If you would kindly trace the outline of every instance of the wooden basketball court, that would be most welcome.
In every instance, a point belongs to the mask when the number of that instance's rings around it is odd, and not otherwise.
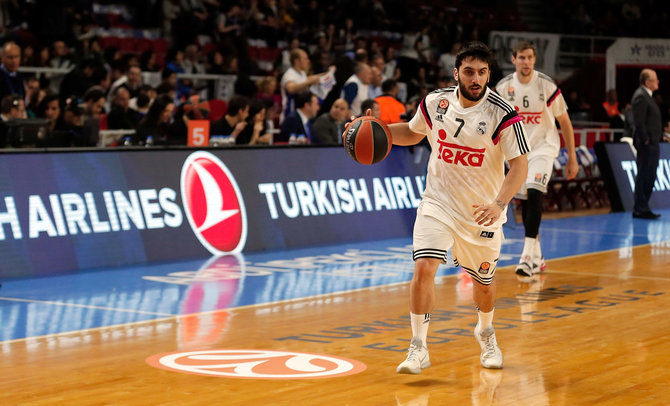
[[[610,230],[611,234],[630,242],[618,248],[548,260],[548,269],[531,283],[518,282],[510,264],[497,269],[498,297],[494,323],[505,360],[503,370],[485,370],[479,364],[479,348],[472,334],[476,318],[471,298],[472,282],[463,272],[438,277],[436,310],[432,314],[428,345],[433,366],[416,375],[397,375],[394,368],[404,359],[410,336],[408,312],[408,281],[345,289],[331,293],[238,306],[198,312],[181,309],[182,315],[163,315],[156,310],[151,320],[114,324],[112,320],[102,327],[0,341],[0,368],[4,371],[0,386],[0,405],[325,405],[654,405],[665,404],[670,381],[667,310],[670,305],[670,240],[665,222],[652,226],[636,221],[627,233]],[[62,309],[73,309],[75,317],[87,318],[85,309],[106,304],[80,303],[63,292],[58,308],[40,316],[38,306],[57,301],[11,298],[11,283],[2,287],[0,304],[24,302],[26,315],[3,312],[3,327],[15,317],[26,317],[26,325],[60,321]],[[277,280],[269,291],[258,288],[248,276],[236,292],[279,292],[287,287]],[[546,232],[567,238],[578,230],[561,230],[564,220],[545,223]],[[169,301],[171,290],[147,291],[138,301]],[[204,302],[208,293],[190,284],[185,293]],[[408,262],[400,264],[386,263],[376,266],[377,275],[385,268],[407,268]],[[655,242],[637,244],[641,229]],[[310,284],[328,283],[329,279],[308,278]],[[600,233],[596,230],[586,237],[594,241]],[[605,216],[605,224],[615,224]]]

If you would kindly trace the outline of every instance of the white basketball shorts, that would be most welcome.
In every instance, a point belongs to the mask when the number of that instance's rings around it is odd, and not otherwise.
[[[439,219],[433,216],[422,214],[425,201],[418,208],[413,234],[413,260],[426,257],[439,259],[446,264],[447,251],[452,248],[452,257],[456,266],[460,265],[474,280],[481,284],[488,285],[492,283],[500,253],[503,232],[501,228],[494,229],[488,228],[484,229],[478,226],[456,221],[452,218]],[[475,244],[473,240],[480,242]]]
[[[523,200],[527,199],[527,190],[530,188],[538,190],[546,194],[547,192],[547,186],[553,172],[554,157],[547,155],[535,155],[528,157],[528,168],[527,179],[515,197]]]

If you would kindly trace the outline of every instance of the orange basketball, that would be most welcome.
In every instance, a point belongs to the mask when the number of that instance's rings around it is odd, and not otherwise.
[[[390,151],[392,146],[392,140],[390,131],[387,125],[382,121],[371,116],[363,116],[352,121],[343,136],[343,140],[344,148],[352,159],[362,164],[369,165],[377,163],[386,158]]]

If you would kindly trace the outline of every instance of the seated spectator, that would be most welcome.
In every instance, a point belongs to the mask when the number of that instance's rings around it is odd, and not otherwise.
[[[46,118],[49,122],[47,128],[48,132],[61,131],[66,130],[63,121],[63,117],[61,113],[61,106],[58,94],[47,94],[42,101],[38,109],[38,117]]]
[[[345,120],[349,109],[346,100],[340,98],[334,101],[329,112],[319,115],[312,125],[311,134],[312,138],[310,143],[321,145],[335,145],[342,144],[342,136],[344,129]]]
[[[249,114],[246,120],[247,124],[245,127],[235,139],[235,144],[242,145],[247,145],[270,144],[272,141],[274,135],[267,131],[265,121],[267,104],[263,101],[255,100],[250,105]]]
[[[586,101],[578,92],[576,89],[573,89],[568,92],[568,96],[566,99],[566,103],[571,120],[578,121],[588,120],[589,116],[588,112],[591,106]]]
[[[380,118],[380,107],[378,103],[373,99],[365,99],[361,104],[361,108],[362,114],[360,115],[367,115],[368,110],[370,110],[370,114],[369,115],[376,118]]]
[[[157,95],[157,91],[149,85],[142,85],[139,89],[136,96],[131,98],[129,106],[143,115],[147,112],[150,105]],[[142,100],[140,103],[140,98]]]
[[[368,96],[370,99],[374,99],[382,94],[381,86],[383,81],[382,71],[373,65],[371,68],[371,77],[369,87]]]
[[[282,123],[279,136],[277,142],[289,142],[291,135],[298,137],[302,135],[306,136],[307,140],[311,140],[310,133],[310,120],[314,118],[319,109],[319,105],[317,96],[307,90],[306,92],[299,93],[295,100],[296,111],[288,115]]]
[[[85,58],[78,65],[64,76],[59,88],[59,92],[62,103],[68,98],[73,96],[80,97],[85,93],[87,89],[94,85],[94,74],[96,73],[96,69],[99,65],[98,61],[92,58]]]
[[[307,91],[313,85],[319,84],[322,77],[332,72],[334,68],[326,72],[320,74],[312,75],[307,74],[311,66],[311,62],[306,52],[299,48],[295,48],[291,53],[290,57],[292,66],[283,74],[280,83],[280,88],[282,95],[282,113],[280,120],[290,113],[296,110],[295,99],[300,92]]]
[[[156,62],[156,54],[151,50],[145,50],[140,56],[140,70],[144,72],[158,72],[160,69]]]
[[[9,128],[5,122],[15,119],[21,118],[20,105],[22,102],[21,96],[13,94],[5,96],[0,101],[0,148],[5,148],[9,143],[7,136]]]
[[[188,137],[188,122],[191,120],[206,120],[209,115],[209,111],[200,107],[200,106],[189,101],[180,105],[174,115],[174,120],[169,124],[168,135],[166,141],[166,145],[187,145]]]
[[[148,137],[151,136],[156,144],[167,144],[169,125],[173,113],[174,107],[173,99],[168,95],[164,94],[157,97],[150,107],[145,117],[140,121],[135,134],[131,138],[132,144],[137,145],[145,144]]]
[[[142,80],[142,73],[138,65],[130,65],[123,76],[116,80],[110,87],[109,94],[112,99],[116,93],[117,89],[122,86],[126,88],[129,92],[131,99],[138,96],[140,89],[143,85]]]
[[[17,94],[22,97],[26,97],[26,91],[22,76],[18,69],[20,67],[21,55],[21,48],[13,42],[8,42],[3,45],[1,58],[2,64],[0,67],[0,98],[13,94]]]
[[[277,79],[273,76],[266,76],[258,82],[258,91],[256,94],[256,99],[270,104],[271,108],[276,114],[278,116],[281,112],[281,96],[277,92]]]
[[[238,136],[247,125],[246,119],[249,115],[250,102],[249,99],[243,96],[236,95],[232,97],[228,103],[228,108],[226,114],[220,119],[212,123],[210,127],[210,136],[215,135],[231,135],[235,140]]]
[[[361,108],[361,102],[369,98],[368,95],[370,81],[371,77],[371,69],[366,63],[358,63],[354,69],[354,74],[349,77],[345,83],[342,89],[341,97],[345,99],[349,104],[352,114],[359,117],[362,113]]]
[[[402,117],[406,112],[405,107],[397,98],[398,90],[398,84],[396,80],[392,79],[387,79],[382,84],[382,96],[375,99],[379,105],[380,111],[379,118],[387,124],[398,123],[404,121]]]
[[[93,86],[86,90],[82,98],[83,120],[92,119],[100,119],[101,114],[104,114],[104,108],[106,100],[104,90],[98,86]]]
[[[72,69],[75,65],[69,49],[65,41],[61,40],[55,40],[52,45],[52,57],[50,60],[50,66],[54,68],[67,69]]]
[[[130,97],[130,91],[124,86],[118,88],[114,97],[112,107],[107,119],[109,129],[132,129],[136,128],[139,122],[140,118],[136,111],[129,107]]]

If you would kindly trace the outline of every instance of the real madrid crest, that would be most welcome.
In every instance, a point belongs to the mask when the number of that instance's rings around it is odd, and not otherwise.
[[[477,132],[478,134],[482,135],[486,133],[486,122],[482,122],[484,121],[478,123]]]
[[[437,110],[436,110],[438,114],[445,114],[449,106],[449,103],[447,99],[443,98],[444,99],[440,99],[438,105]]]

